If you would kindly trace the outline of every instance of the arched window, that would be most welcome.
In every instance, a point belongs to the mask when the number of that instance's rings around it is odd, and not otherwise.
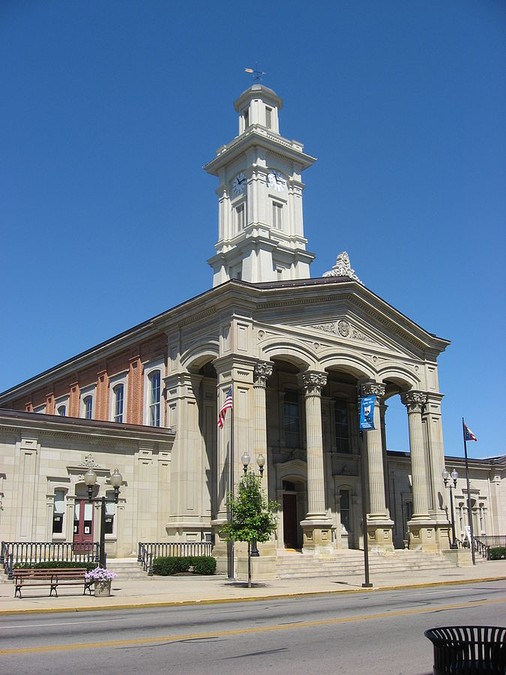
[[[149,424],[158,428],[161,424],[161,372],[158,370],[154,370],[149,375],[148,382],[149,380]]]
[[[113,403],[114,407],[113,412],[113,421],[121,423],[124,421],[124,385],[125,384],[121,383],[116,385],[113,389],[113,393],[114,399]]]
[[[83,410],[84,418],[87,419],[92,419],[93,417],[93,396],[89,395],[83,398]]]
[[[57,414],[60,416],[66,416],[66,405],[64,404],[60,405],[59,405],[57,409]]]
[[[300,448],[300,420],[299,397],[297,391],[288,390],[284,392],[283,409],[283,421],[285,446],[288,448]]]

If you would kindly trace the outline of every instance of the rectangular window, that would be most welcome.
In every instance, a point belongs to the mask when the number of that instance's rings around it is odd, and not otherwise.
[[[277,202],[273,202],[273,228],[281,230],[283,227],[283,221],[282,217],[283,213],[283,204]]]
[[[350,532],[350,503],[351,503],[349,490],[344,489],[340,491],[340,513],[341,523],[348,533]]]
[[[334,405],[335,431],[335,440],[337,453],[351,453],[349,431],[348,408],[346,399],[340,398],[336,398]]]
[[[114,501],[114,492],[110,491],[107,491],[106,496],[107,500],[105,504],[105,534],[113,535],[115,531],[114,524],[115,517],[116,513],[116,504]]]
[[[249,109],[245,109],[243,113],[244,126],[245,130],[249,127]]]
[[[236,214],[236,230],[239,231],[243,230],[245,226],[245,207],[244,203],[237,205],[235,212]]]
[[[116,385],[113,389],[114,405],[114,421],[121,423],[125,420],[123,419],[124,413],[124,385],[125,384],[121,383]]]
[[[53,518],[53,523],[52,530],[53,534],[63,534],[63,526],[65,507],[65,491],[63,490],[56,489],[54,495]]]
[[[297,391],[285,391],[284,395],[283,410],[283,422],[285,446],[289,448],[300,448],[300,420],[299,399]]]
[[[149,374],[149,422],[151,426],[159,427],[161,423],[161,374],[159,370],[155,370]]]
[[[272,127],[272,108],[268,107],[266,107],[266,127],[269,129],[273,128]]]

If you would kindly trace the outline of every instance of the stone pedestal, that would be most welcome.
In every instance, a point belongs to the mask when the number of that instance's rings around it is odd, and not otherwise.
[[[389,519],[376,519],[374,520],[368,520],[367,525],[368,546],[370,551],[394,551],[392,532],[393,530],[393,522]]]
[[[456,567],[473,567],[472,554],[470,549],[463,549],[454,549],[444,550],[443,553],[444,557],[452,560]]]
[[[265,580],[271,580],[277,578],[276,563],[276,556],[265,556],[261,555],[258,557],[251,557],[251,579],[252,583]],[[248,576],[248,560],[247,555],[239,555],[236,560],[237,580],[247,582]]]
[[[332,529],[330,521],[326,520],[318,521],[308,520],[304,520],[300,523],[303,530],[303,552],[318,556],[330,556],[335,552],[332,540]]]
[[[408,522],[409,538],[409,550],[420,550],[425,552],[434,553],[439,552],[438,539],[436,535],[436,529],[432,520],[415,519]]]

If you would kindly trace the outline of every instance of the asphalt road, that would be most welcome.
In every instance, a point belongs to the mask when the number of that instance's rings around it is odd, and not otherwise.
[[[496,581],[453,586],[330,595],[262,601],[99,612],[32,614],[0,617],[0,672],[4,675],[30,673],[98,673],[102,674],[171,673],[198,675],[263,673],[313,674],[342,673],[357,675],[429,675],[432,671],[433,646],[422,634],[428,628],[445,625],[506,625],[506,582]]]

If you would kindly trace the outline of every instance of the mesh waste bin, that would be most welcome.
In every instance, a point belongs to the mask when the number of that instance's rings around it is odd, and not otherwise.
[[[453,626],[435,628],[425,631],[425,636],[434,644],[434,662],[433,671],[434,675],[474,675],[489,674],[506,675],[506,628],[502,627],[478,626]]]

